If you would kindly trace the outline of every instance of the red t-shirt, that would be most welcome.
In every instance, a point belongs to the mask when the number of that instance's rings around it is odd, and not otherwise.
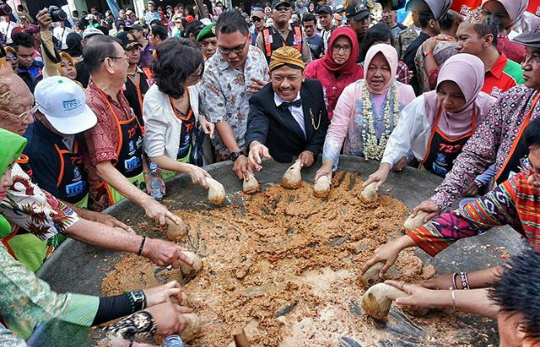
[[[473,11],[480,7],[482,3],[482,0],[454,0],[452,4],[451,9],[463,15],[469,15]]]
[[[502,53],[498,59],[490,70],[485,73],[485,80],[482,91],[498,99],[504,91],[505,92],[518,84],[523,84],[523,71],[518,64],[510,60]]]
[[[526,11],[527,11],[539,17],[540,17],[540,0],[529,0],[529,4]]]

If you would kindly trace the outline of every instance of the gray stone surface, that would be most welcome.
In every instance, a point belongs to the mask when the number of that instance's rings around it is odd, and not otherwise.
[[[121,253],[96,248],[76,241],[68,240],[60,247],[39,271],[39,276],[48,282],[54,290],[61,292],[68,291],[96,295],[100,295],[101,280],[118,259]],[[509,228],[497,228],[479,237],[462,240],[433,259],[421,251],[417,252],[420,257],[431,262],[437,269],[439,274],[481,269],[489,265],[494,266],[501,262],[502,251],[494,251],[498,247],[504,247],[512,254],[516,254],[522,245],[517,233]],[[382,187],[382,194],[389,194],[405,203],[411,209],[433,194],[441,179],[427,172],[407,168],[402,173],[391,173],[388,182]],[[30,346],[64,347],[71,346],[92,346],[94,342],[86,337],[86,329],[59,323],[50,323],[40,327],[30,340]],[[194,186],[188,176],[182,175],[170,180],[167,185],[168,194],[164,202],[175,207],[214,208],[205,202],[207,191],[198,186]],[[210,174],[224,185],[229,197],[229,203],[236,204],[241,202],[237,193],[241,188],[241,182],[234,176],[229,161],[207,167]],[[145,220],[144,211],[139,207],[128,201],[124,201],[106,210],[110,214],[127,223],[133,225]],[[356,172],[364,179],[378,168],[378,163],[365,161],[364,159],[352,157],[342,157],[338,170]],[[289,165],[269,161],[264,164],[264,170],[255,175],[263,187],[278,182]],[[478,323],[482,332],[489,335],[489,343],[497,344],[496,334],[485,328],[478,318],[463,318],[464,330],[475,332]],[[313,178],[320,165],[320,160],[311,168],[303,170],[303,181],[313,182]],[[386,342],[396,346],[405,346],[410,345],[399,336],[404,332],[396,327],[388,326],[389,331],[397,331],[396,336],[400,341]],[[139,229],[137,233],[145,233]],[[153,236],[148,231],[147,236]]]

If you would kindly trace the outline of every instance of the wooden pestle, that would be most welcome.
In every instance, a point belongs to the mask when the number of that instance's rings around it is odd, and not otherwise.
[[[281,185],[285,188],[290,189],[296,189],[300,188],[301,184],[301,165],[299,160],[298,160],[291,166],[290,166],[283,176],[281,181]]]
[[[382,280],[379,276],[380,269],[384,266],[384,264],[380,262],[379,262],[370,267],[364,274],[361,278],[361,283],[364,288],[368,288],[378,283],[382,282]]]
[[[243,328],[238,328],[240,329],[236,329],[233,333],[233,338],[235,343],[235,347],[251,347],[251,345],[247,337]]]
[[[390,310],[392,302],[398,298],[405,297],[409,295],[403,291],[385,283],[378,283],[367,290],[362,299],[361,305],[364,313],[376,319],[382,320],[386,319]]]

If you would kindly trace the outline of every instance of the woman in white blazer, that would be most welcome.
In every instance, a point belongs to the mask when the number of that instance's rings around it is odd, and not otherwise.
[[[214,125],[206,120],[199,112],[199,93],[197,85],[204,70],[204,60],[201,52],[189,39],[169,38],[163,42],[157,47],[155,60],[152,67],[155,82],[145,95],[143,103],[143,116],[145,124],[145,132],[144,147],[148,157],[162,169],[164,179],[168,178],[177,173],[185,173],[189,174],[193,182],[207,188],[205,177],[210,177],[206,171],[191,163],[196,137],[196,130],[200,124],[206,135],[213,137]]]

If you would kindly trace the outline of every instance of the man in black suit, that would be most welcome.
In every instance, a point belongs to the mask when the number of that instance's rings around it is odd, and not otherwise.
[[[245,137],[249,150],[249,164],[258,171],[261,167],[261,159],[271,157],[280,162],[291,162],[296,155],[304,168],[313,164],[323,146],[329,123],[322,87],[319,81],[311,79],[305,79],[303,72],[305,67],[301,54],[294,48],[285,46],[274,51],[269,65],[270,69],[271,82],[250,99],[250,109]]]

